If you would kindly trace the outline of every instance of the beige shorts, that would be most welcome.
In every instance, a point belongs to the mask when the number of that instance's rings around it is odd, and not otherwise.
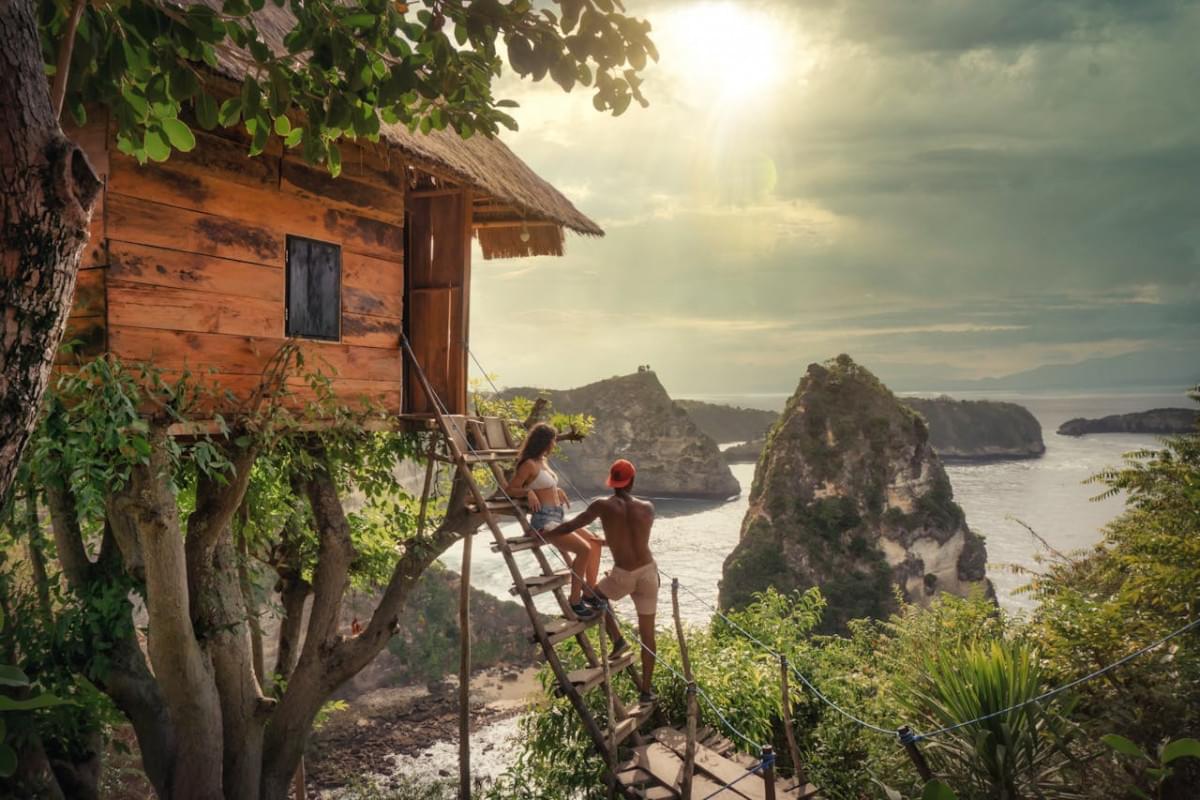
[[[639,616],[655,615],[657,606],[659,579],[656,563],[652,561],[632,571],[613,566],[611,570],[596,586],[597,590],[610,600],[615,601],[630,595]]]

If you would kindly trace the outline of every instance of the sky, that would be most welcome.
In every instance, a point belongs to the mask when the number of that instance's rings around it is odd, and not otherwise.
[[[484,261],[476,253],[472,291],[472,347],[488,371],[506,385],[574,386],[650,365],[674,395],[791,391],[808,363],[846,352],[901,390],[934,389],[942,382],[1004,375],[1036,367],[1130,354],[1179,363],[1181,351],[1200,351],[1200,3],[1149,0],[625,0],[629,14],[649,19],[662,59],[644,72],[648,109],[635,105],[618,119],[595,112],[587,92],[564,93],[554,84],[503,79],[498,92],[517,101],[520,131],[503,136],[512,149],[607,231],[602,239],[568,235],[566,256]]]

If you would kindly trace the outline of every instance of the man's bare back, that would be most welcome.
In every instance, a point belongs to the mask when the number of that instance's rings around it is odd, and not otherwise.
[[[604,530],[606,539],[616,566],[631,571],[651,563],[653,559],[649,546],[650,533],[656,515],[653,504],[624,493],[619,494],[594,502],[589,510],[595,509]]]

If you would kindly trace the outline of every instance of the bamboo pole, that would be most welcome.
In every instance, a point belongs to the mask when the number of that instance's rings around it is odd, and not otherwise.
[[[789,685],[789,667],[786,655],[780,655],[781,690],[781,708],[787,743],[793,767],[793,774],[799,783],[803,784],[806,780],[805,772],[802,768],[793,726]]]
[[[469,533],[464,537],[462,568],[460,579],[459,616],[460,638],[459,700],[459,800],[470,800],[471,793],[470,772],[470,679],[471,657],[470,606],[470,581],[473,534]]]
[[[687,685],[686,689],[687,711],[686,744],[680,788],[682,800],[691,800],[696,750],[698,711],[697,687],[692,673],[687,645],[682,624],[678,598],[679,582],[677,578],[672,578],[672,603],[674,623],[679,644],[683,672]]]
[[[928,782],[933,779],[933,775],[923,755],[920,751],[914,738],[911,729],[906,725],[898,729],[900,741],[923,781]]]

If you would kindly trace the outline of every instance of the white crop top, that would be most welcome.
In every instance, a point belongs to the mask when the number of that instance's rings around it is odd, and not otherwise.
[[[542,490],[556,488],[558,484],[557,475],[547,466],[542,466],[531,482],[525,487],[530,490]]]

